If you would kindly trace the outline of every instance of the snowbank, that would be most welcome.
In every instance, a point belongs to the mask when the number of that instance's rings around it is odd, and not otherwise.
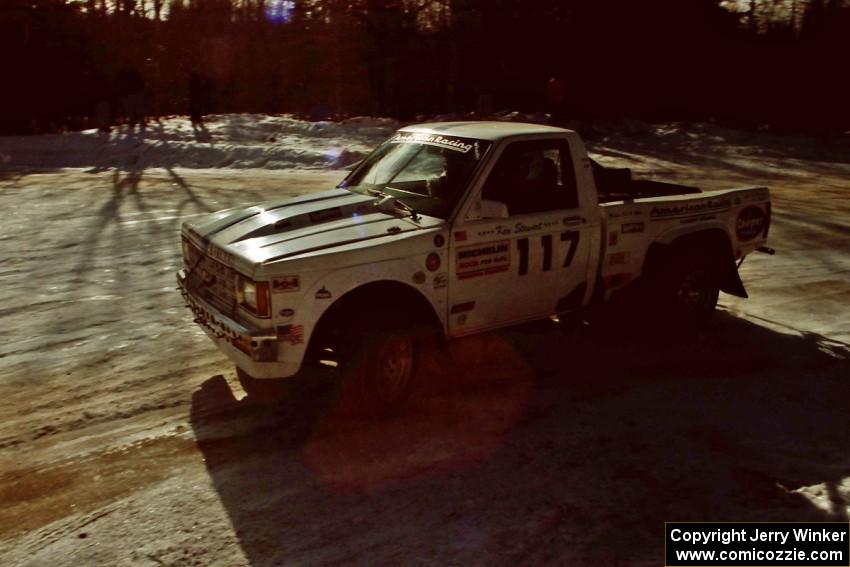
[[[194,128],[186,117],[170,117],[151,122],[143,132],[132,132],[126,125],[115,128],[108,136],[94,130],[37,136],[14,136],[0,137],[0,165],[7,167],[46,168],[143,168],[147,167],[292,169],[341,168],[357,161],[399,126],[393,119],[358,117],[341,122],[307,122],[284,116],[229,114],[208,117],[203,128]]]
[[[288,115],[227,114],[208,117],[203,128],[193,128],[187,117],[169,117],[149,123],[145,132],[131,132],[126,125],[115,128],[108,136],[94,130],[50,135],[0,137],[0,168],[42,169],[85,168],[95,171],[115,168],[136,170],[151,167],[202,169],[342,169],[359,160],[401,125],[390,118],[357,117],[338,122],[310,122],[296,119]],[[579,131],[595,155],[604,161],[609,155],[622,156],[623,152],[642,154],[642,162],[657,173],[666,171],[671,164],[648,160],[651,156],[675,157],[686,166],[694,166],[693,154],[702,154],[697,166],[707,159],[717,159],[719,164],[758,170],[768,177],[787,167],[789,160],[809,171],[814,163],[826,167],[844,167],[849,173],[848,136],[818,140],[803,135],[779,136],[772,133],[736,130],[709,123],[686,124],[682,123],[652,124],[631,120],[605,121],[572,121],[566,125]],[[548,123],[549,115],[503,111],[486,118],[493,120]],[[475,119],[463,113],[418,118],[420,122]],[[641,168],[641,163],[631,163],[633,167]]]

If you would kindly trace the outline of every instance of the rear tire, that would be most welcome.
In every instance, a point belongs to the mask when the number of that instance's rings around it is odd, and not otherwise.
[[[697,251],[679,251],[674,253],[666,267],[659,275],[654,288],[657,293],[656,305],[662,308],[664,318],[674,323],[683,324],[689,327],[699,327],[705,325],[710,319],[715,309],[719,294],[719,262],[715,261],[713,256],[701,254]]]

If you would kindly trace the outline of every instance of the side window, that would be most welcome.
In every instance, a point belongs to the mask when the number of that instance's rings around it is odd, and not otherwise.
[[[578,197],[575,172],[567,141],[562,139],[511,143],[503,152],[483,188],[482,198],[506,203],[510,215],[525,214],[578,207]]]

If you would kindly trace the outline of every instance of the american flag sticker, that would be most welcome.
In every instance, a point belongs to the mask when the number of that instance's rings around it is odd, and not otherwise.
[[[286,335],[286,339],[291,345],[296,345],[304,343],[304,329],[303,325],[291,325],[288,334]]]

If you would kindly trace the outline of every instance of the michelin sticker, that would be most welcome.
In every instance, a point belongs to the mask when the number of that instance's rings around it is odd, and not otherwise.
[[[457,273],[458,279],[463,279],[487,275],[508,270],[510,266],[510,241],[496,242],[458,248],[457,253]]]

